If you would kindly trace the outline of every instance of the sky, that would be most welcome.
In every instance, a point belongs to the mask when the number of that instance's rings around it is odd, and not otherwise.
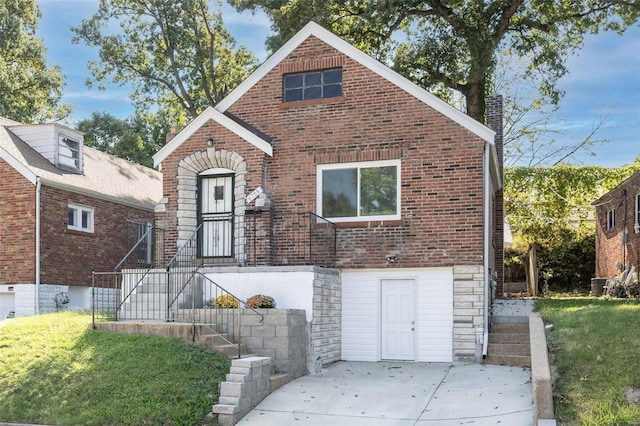
[[[590,134],[595,126],[601,125],[594,138],[608,142],[592,146],[593,155],[583,152],[566,161],[573,164],[599,165],[609,167],[618,167],[630,163],[640,155],[640,28],[636,25],[621,36],[614,33],[604,32],[594,36],[587,36],[583,49],[575,56],[568,58],[567,63],[570,73],[559,82],[559,87],[566,92],[552,121],[551,126],[562,133],[555,136],[560,144],[573,146]],[[90,75],[86,65],[89,60],[98,60],[98,50],[79,44],[71,44],[71,26],[78,26],[83,19],[88,19],[98,7],[98,0],[37,0],[42,16],[39,23],[38,36],[42,38],[46,47],[49,64],[60,66],[67,82],[62,101],[74,106],[72,122],[90,117],[93,112],[107,112],[118,117],[125,118],[133,112],[126,87],[111,85],[104,91],[87,87],[84,82]],[[246,46],[262,62],[268,57],[263,43],[270,32],[270,23],[266,15],[247,12],[240,14],[224,2],[222,12],[226,27],[236,39],[238,44]]]

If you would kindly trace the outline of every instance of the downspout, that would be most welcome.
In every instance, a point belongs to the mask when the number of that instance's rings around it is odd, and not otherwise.
[[[40,259],[41,255],[40,248],[40,208],[41,186],[41,181],[39,177],[36,177],[36,194],[35,207],[36,211],[35,218],[35,284],[35,313],[39,315],[39,298],[40,276],[41,271],[40,268]]]
[[[489,328],[489,286],[490,282],[489,265],[489,254],[490,236],[491,210],[490,205],[491,195],[490,190],[491,186],[490,177],[490,148],[487,141],[485,145],[483,163],[483,178],[483,220],[484,224],[483,229],[483,241],[484,239],[483,250],[484,310],[483,329],[483,338],[482,357],[485,358],[488,352]]]

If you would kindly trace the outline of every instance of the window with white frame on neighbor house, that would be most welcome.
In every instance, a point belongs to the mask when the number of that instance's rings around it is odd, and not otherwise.
[[[68,229],[86,232],[94,233],[94,208],[71,204],[68,204]]]
[[[319,99],[324,99],[342,96],[342,68],[291,74],[285,75],[283,81],[283,98],[284,102],[292,102]]]
[[[58,150],[58,166],[59,166],[76,170],[80,170],[81,166],[81,142],[70,138],[61,134],[59,137]]]
[[[639,224],[640,226],[640,194],[638,194],[636,195],[635,206],[635,217],[636,219],[635,224]]]
[[[611,229],[615,227],[615,210],[609,210],[607,213],[607,228],[605,229]]]
[[[395,220],[400,218],[400,160],[389,160],[385,161],[323,165],[318,166],[318,193],[317,197],[318,209],[322,217],[338,222],[365,220]]]

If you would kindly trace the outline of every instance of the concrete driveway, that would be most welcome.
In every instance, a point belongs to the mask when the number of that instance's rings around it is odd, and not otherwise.
[[[529,368],[471,364],[379,362],[347,362],[343,361],[330,366],[321,374],[302,377],[282,387],[271,394],[237,424],[244,426],[251,425],[267,426],[271,425],[374,426],[437,425],[446,426],[466,424],[476,425],[509,425],[526,426],[533,425],[532,389]]]

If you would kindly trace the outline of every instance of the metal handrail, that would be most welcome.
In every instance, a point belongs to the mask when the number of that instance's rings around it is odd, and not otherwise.
[[[130,255],[135,252],[135,251],[142,242],[145,241],[146,237],[153,231],[155,231],[156,227],[155,225],[150,227],[149,227],[142,237],[140,237],[136,243],[114,268],[114,271],[118,271],[124,262],[127,261]]]
[[[194,238],[197,238],[198,233],[202,226],[202,224],[199,224],[193,233],[184,245],[183,245],[178,249],[173,257],[166,263],[165,268],[167,272],[174,262],[182,252],[189,244]]]

